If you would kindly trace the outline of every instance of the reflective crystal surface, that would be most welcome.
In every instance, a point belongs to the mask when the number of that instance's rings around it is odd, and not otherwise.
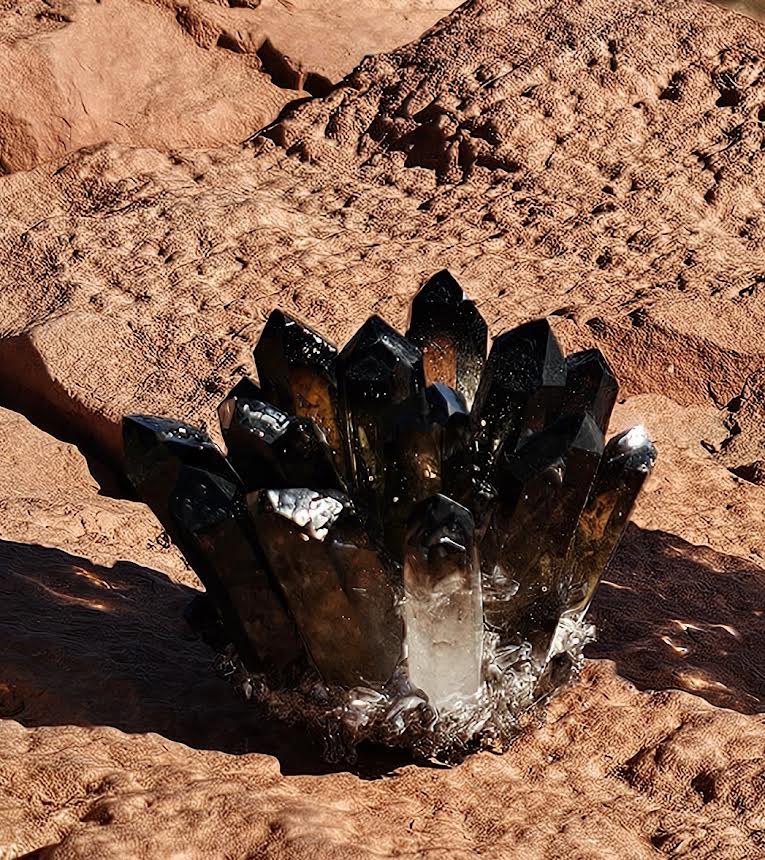
[[[570,582],[567,609],[583,613],[589,605],[602,575],[610,560],[626,528],[630,514],[640,492],[656,461],[657,453],[644,428],[639,426],[617,435],[606,446],[601,463],[578,524],[567,565]]]
[[[436,495],[420,503],[414,510],[405,546],[404,577],[405,598],[404,611],[408,673],[412,683],[426,693],[431,704],[438,709],[476,697],[483,683],[482,667],[483,615],[482,609],[480,567],[475,541],[473,517],[468,510],[445,496]]]
[[[376,530],[381,529],[386,467],[385,460],[385,441],[388,434],[387,424],[394,408],[408,400],[416,410],[416,399],[424,399],[424,378],[421,352],[378,316],[372,316],[359,330],[340,353],[337,360],[340,410],[344,420],[347,472],[350,485],[361,500],[367,504],[372,525]]]
[[[546,320],[537,320],[518,327],[495,338],[481,379],[471,415],[480,466],[489,470],[502,446],[511,451],[523,435],[542,430],[560,411],[566,379],[566,364],[555,336]]]
[[[259,379],[265,400],[290,414],[312,419],[324,435],[338,466],[342,468],[342,448],[338,425],[337,404],[337,385],[335,367],[337,348],[316,332],[285,313],[275,309],[269,317],[254,352]]]
[[[244,496],[240,484],[193,467],[183,466],[170,503],[170,513],[200,576],[223,609],[225,621],[230,624],[232,617],[241,630],[248,652],[267,670],[283,672],[300,662],[303,652],[296,629],[284,603],[273,582],[249,519]]]
[[[564,563],[605,445],[601,431],[588,415],[562,417],[549,427],[529,437],[514,451],[503,450],[497,469],[498,497],[488,530],[481,546],[485,595],[484,606],[487,624],[499,633],[501,647],[516,647],[528,642],[536,656],[545,656],[567,598],[567,580]]]
[[[459,392],[469,407],[473,403],[486,355],[488,327],[473,302],[466,297],[461,287],[448,271],[443,270],[430,278],[417,293],[412,302],[409,327],[406,334],[407,339],[419,347],[423,354],[425,380],[429,384],[440,382]]]
[[[123,420],[126,475],[202,580],[207,593],[196,598],[186,618],[218,653],[217,670],[277,718],[320,734],[328,759],[351,757],[364,740],[406,747],[419,757],[451,762],[478,748],[504,749],[516,734],[524,712],[553,695],[582,665],[584,647],[594,634],[585,614],[616,547],[657,453],[643,427],[628,429],[604,444],[618,389],[613,371],[597,348],[564,357],[547,320],[534,320],[497,336],[486,358],[486,324],[454,278],[446,271],[435,274],[415,295],[406,338],[376,315],[366,321],[340,352],[316,332],[281,311],[272,312],[254,352],[259,382],[241,378],[218,408],[226,455],[196,426],[153,416],[128,416]]]
[[[603,433],[607,433],[609,421],[618,395],[618,384],[611,369],[602,353],[596,348],[569,355],[566,361],[567,372],[566,383],[563,399],[562,412],[572,414],[589,413]]]
[[[262,490],[250,499],[250,509],[255,528],[271,567],[283,591],[290,609],[298,624],[310,656],[325,683],[352,687],[372,683],[382,684],[390,677],[401,656],[401,623],[394,610],[394,585],[346,497],[338,493],[322,493],[305,489]]]
[[[330,489],[343,489],[343,484],[323,435],[311,419],[292,416],[261,400],[238,397],[232,397],[225,401],[219,409],[222,432],[228,448],[228,458],[240,475],[248,491],[264,487],[312,486]]]

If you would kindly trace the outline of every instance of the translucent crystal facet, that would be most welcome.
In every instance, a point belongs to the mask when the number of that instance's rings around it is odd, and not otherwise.
[[[511,451],[523,435],[542,430],[559,413],[566,380],[566,364],[554,334],[546,320],[536,320],[504,333],[494,340],[476,395],[471,417],[481,468],[490,468],[501,446]]]
[[[565,562],[574,533],[603,451],[603,435],[591,417],[585,416],[564,416],[544,430],[531,436],[515,450],[502,452],[497,468],[498,497],[488,530],[481,545],[486,621],[499,635],[502,646],[519,646],[528,641],[537,656],[545,654],[567,599],[567,579],[565,575]]]
[[[437,495],[420,503],[414,510],[406,539],[404,567],[406,649],[409,679],[425,693],[433,706],[440,708],[475,698],[483,684],[482,661],[483,619],[480,572],[472,516],[468,510],[445,496]]]
[[[251,653],[260,665],[271,671],[283,672],[299,664],[303,651],[296,629],[267,569],[266,562],[249,519],[244,496],[240,484],[197,468],[183,466],[170,503],[171,516],[197,571],[223,609],[224,618],[227,622],[233,616],[241,629],[246,643],[244,653]]]
[[[395,583],[371,543],[349,500],[341,494],[299,489],[262,490],[249,499],[251,515],[270,567],[281,587],[316,668],[327,683],[352,687],[369,683],[384,683],[391,675],[401,656],[401,623],[395,610]]]
[[[473,302],[466,297],[461,287],[449,272],[444,270],[431,277],[418,292],[412,302],[407,339],[419,347],[423,354],[425,379],[428,384],[440,382],[459,392],[469,407],[473,403],[486,355],[488,327]]]
[[[324,435],[338,466],[342,469],[342,445],[339,432],[337,410],[337,385],[335,367],[337,348],[316,332],[285,313],[276,310],[271,313],[254,352],[259,379],[265,400],[292,415],[312,419]]]
[[[388,432],[387,423],[393,409],[406,401],[412,402],[419,397],[424,398],[424,379],[421,352],[378,316],[372,316],[361,328],[340,353],[337,360],[340,410],[345,422],[347,473],[352,489],[369,506],[369,514],[375,528],[380,528],[385,482],[385,443]]]
[[[576,414],[588,412],[603,432],[607,432],[610,418],[618,393],[618,384],[614,375],[603,354],[596,348],[569,355],[566,361],[567,375],[562,407],[564,413]]]
[[[292,416],[261,400],[235,397],[225,400],[219,409],[222,432],[228,448],[228,457],[241,476],[247,490],[265,487],[311,486],[329,489],[343,489],[343,483],[324,437],[311,419]]]
[[[578,525],[567,566],[570,578],[567,609],[582,613],[587,609],[602,575],[621,538],[638,495],[656,460],[656,450],[643,427],[635,427],[614,437],[606,446],[603,457]]]

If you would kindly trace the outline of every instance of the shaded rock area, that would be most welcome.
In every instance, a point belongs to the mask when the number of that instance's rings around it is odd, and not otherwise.
[[[765,854],[765,512],[763,410],[765,235],[762,201],[765,136],[765,29],[749,17],[694,2],[474,0],[416,37],[448,10],[390,4],[377,31],[370,7],[321,7],[105,2],[2,4],[0,66],[28,84],[0,91],[0,274],[0,637],[0,858],[186,857],[349,858],[401,856],[543,858],[758,858]],[[494,333],[535,316],[549,315],[566,349],[600,346],[623,383],[611,433],[642,421],[656,440],[660,458],[592,611],[600,632],[580,682],[564,692],[504,757],[481,754],[450,770],[417,767],[382,750],[365,750],[354,768],[333,772],[305,739],[267,723],[213,675],[209,650],[186,627],[180,612],[200,585],[147,509],[127,498],[118,422],[130,411],[171,415],[215,427],[216,403],[239,377],[255,373],[250,352],[271,307],[281,306],[341,342],[372,312],[404,328],[407,303],[424,277],[448,266],[472,294]],[[267,36],[276,54],[295,58],[279,82],[261,53]],[[106,70],[93,64],[118,37],[121,48]]]

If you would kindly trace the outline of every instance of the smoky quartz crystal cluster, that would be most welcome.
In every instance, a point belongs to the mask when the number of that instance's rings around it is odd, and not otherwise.
[[[254,352],[259,384],[243,378],[218,408],[227,455],[200,428],[173,420],[137,414],[123,419],[126,474],[206,586],[206,596],[192,604],[189,618],[219,651],[218,668],[275,717],[320,732],[328,759],[348,758],[364,739],[407,748],[420,756],[453,762],[475,748],[505,749],[523,717],[564,683],[581,662],[583,646],[593,634],[584,616],[655,458],[656,450],[641,426],[604,441],[618,385],[601,352],[592,349],[565,357],[546,319],[534,320],[495,337],[487,358],[487,324],[447,270],[433,276],[414,297],[406,337],[373,315],[340,351],[315,331],[277,309],[270,316]]]

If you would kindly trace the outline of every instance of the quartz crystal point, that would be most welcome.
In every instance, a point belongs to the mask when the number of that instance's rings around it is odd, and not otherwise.
[[[490,471],[501,446],[511,453],[523,435],[540,431],[559,413],[566,379],[566,365],[559,346],[547,320],[541,319],[520,326],[497,337],[494,341],[481,378],[471,416],[478,457],[477,469]]]
[[[572,414],[588,412],[603,432],[607,432],[610,418],[618,393],[618,384],[603,354],[597,349],[590,349],[566,357],[567,371],[566,384],[563,400],[562,412]]]
[[[174,521],[170,515],[169,504],[182,466],[190,466],[201,469],[235,483],[240,479],[205,431],[179,421],[144,415],[133,415],[123,418],[123,442],[126,475],[144,502],[148,505],[171,536],[175,537]]]
[[[412,684],[426,693],[431,704],[437,709],[473,699],[482,687],[482,656],[483,622],[480,570],[475,542],[473,517],[467,509],[443,495],[436,495],[420,503],[414,510],[406,540],[404,568],[404,611],[408,673]]]
[[[323,435],[311,419],[291,416],[261,400],[233,397],[224,401],[219,410],[222,432],[228,448],[228,457],[240,475],[247,490],[307,486],[342,489],[343,484]]]
[[[349,500],[340,493],[302,489],[262,490],[248,497],[250,512],[271,570],[281,587],[315,666],[326,683],[352,687],[368,684],[385,684],[402,656],[402,626],[396,610],[395,582],[371,543]]]
[[[424,401],[424,379],[421,352],[377,315],[368,319],[340,353],[337,360],[340,409],[345,421],[345,431],[348,480],[353,493],[368,506],[371,527],[376,531],[381,530],[385,475],[385,442],[388,434],[387,423],[394,408],[407,401],[416,409],[414,402],[418,397]]]
[[[461,393],[469,408],[473,403],[486,356],[487,340],[487,325],[473,302],[468,299],[459,284],[446,269],[429,278],[412,300],[409,328],[406,337],[423,352],[425,380],[427,384],[441,382]]]
[[[610,560],[623,534],[636,499],[656,460],[656,450],[643,427],[637,426],[612,438],[606,446],[603,457],[577,528],[567,564],[570,577],[568,609],[581,615],[586,612],[602,575]]]
[[[292,415],[311,418],[323,433],[339,468],[342,468],[343,454],[337,415],[337,383],[335,369],[337,349],[316,332],[279,310],[274,310],[270,315],[254,351],[255,361],[265,400]]]
[[[232,615],[246,638],[247,649],[263,669],[281,674],[299,664],[303,649],[293,623],[269,574],[253,528],[249,518],[245,499],[239,483],[196,468],[183,466],[170,503],[170,513],[189,553],[189,559],[205,582],[215,583],[211,593],[230,629]]]
[[[238,486],[239,478],[218,449],[203,430],[177,421],[149,416],[133,415],[123,419],[123,438],[126,474],[141,498],[150,508],[197,573],[221,613],[235,643],[244,654],[248,652],[249,641],[239,619],[233,609],[224,584],[207,562],[186,528],[176,520],[173,510],[173,499],[182,477],[190,469],[200,476]]]
[[[549,427],[530,437],[515,450],[503,450],[497,469],[498,497],[488,530],[481,544],[484,608],[487,624],[499,634],[501,649],[514,649],[530,645],[535,658],[543,660],[566,602],[565,562],[575,530],[597,470],[604,446],[603,435],[590,416],[563,416]]]

